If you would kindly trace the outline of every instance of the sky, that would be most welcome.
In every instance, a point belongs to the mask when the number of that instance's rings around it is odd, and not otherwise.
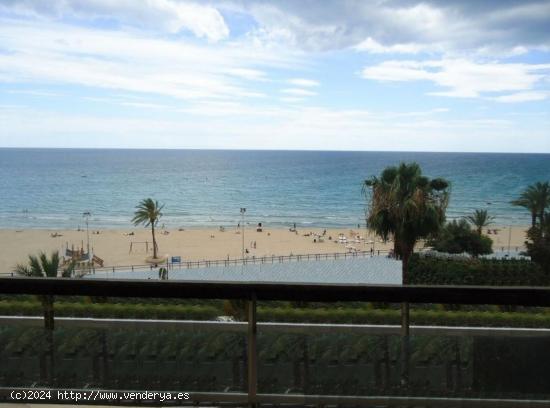
[[[550,1],[475,0],[467,1],[362,0],[274,1],[248,0],[219,1],[147,0],[0,0],[0,147],[178,148],[400,151],[519,152],[550,153]]]

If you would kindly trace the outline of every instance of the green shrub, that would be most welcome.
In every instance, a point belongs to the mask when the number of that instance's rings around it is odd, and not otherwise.
[[[550,310],[546,309],[533,310],[526,308],[516,312],[503,312],[493,308],[452,311],[444,310],[440,307],[431,305],[431,308],[416,305],[411,311],[411,325],[477,326],[500,327],[550,327]],[[221,314],[221,310],[210,305],[143,304],[139,305],[133,304],[110,303],[98,304],[63,302],[56,302],[55,307],[55,314],[59,317],[131,318],[145,318],[183,320],[211,320]],[[258,319],[262,321],[300,323],[370,324],[385,325],[400,325],[400,312],[399,308],[376,309],[371,306],[357,307],[294,308],[289,305],[278,307],[258,306]],[[37,301],[5,301],[0,301],[0,315],[18,315],[41,316],[43,312],[41,304]]]
[[[433,247],[437,251],[455,254],[465,252],[475,256],[492,253],[492,240],[488,237],[479,234],[471,229],[470,226],[466,220],[454,220],[445,225],[438,234],[437,236],[428,241],[428,245]]]
[[[538,264],[541,268],[550,273],[550,214],[547,214],[545,221],[543,225],[539,224],[529,229],[528,232],[527,252],[533,261]]]
[[[461,260],[421,257],[417,253],[410,259],[409,270],[410,284],[437,285],[480,285],[503,286],[550,286],[550,274],[545,272],[536,264],[527,260],[470,259]]]
[[[59,317],[84,317],[107,318],[143,318],[176,319],[204,320],[213,319],[221,314],[219,309],[209,305],[175,305],[135,304],[101,303],[92,304],[81,302],[56,302],[54,305],[55,315]],[[0,301],[0,315],[28,315],[39,316],[43,314],[42,305],[37,301],[6,301]]]
[[[410,315],[412,325],[461,326],[512,327],[550,327],[550,313],[481,311],[474,310],[470,311],[452,311],[413,309]],[[258,308],[258,318],[262,321],[267,321],[297,323],[303,322],[314,323],[358,324],[400,325],[400,311],[396,309],[315,309]]]

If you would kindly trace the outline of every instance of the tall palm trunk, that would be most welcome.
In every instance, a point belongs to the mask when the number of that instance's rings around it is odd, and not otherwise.
[[[409,282],[409,262],[414,250],[414,244],[411,244],[405,240],[400,239],[400,244],[398,248],[400,253],[400,258],[402,262],[402,284],[406,286]]]
[[[154,222],[152,222],[151,225],[152,232],[153,248],[153,258],[157,259],[157,246],[156,242],[155,233]]]
[[[400,252],[399,248],[398,243],[395,239],[394,241],[393,252],[395,260],[396,259],[400,259]]]
[[[45,329],[50,331],[54,330],[54,304],[53,306],[54,298],[52,295],[43,295],[41,299],[43,308],[44,318],[44,325]]]
[[[402,283],[403,285],[407,285],[409,281],[408,271],[410,256],[412,255],[407,251],[403,251],[401,255],[402,265]]]
[[[535,227],[536,225],[537,214],[536,212],[532,212],[531,214],[532,220],[532,227]]]

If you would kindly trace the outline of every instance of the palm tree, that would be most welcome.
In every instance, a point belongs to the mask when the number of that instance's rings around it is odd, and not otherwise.
[[[527,253],[531,258],[531,260],[540,265],[543,270],[550,273],[550,213],[547,213],[544,224],[540,224],[539,226],[533,227],[528,230],[527,235],[528,240],[526,243]]]
[[[449,183],[445,180],[440,178],[430,179],[422,175],[420,166],[416,163],[407,164],[402,162],[398,167],[391,166],[384,169],[379,178],[374,176],[364,182],[363,189],[364,193],[371,189],[370,200],[367,212],[367,225],[385,240],[393,234],[395,254],[402,259],[403,284],[408,284],[408,264],[416,243],[420,239],[425,238],[438,232],[445,220],[445,211],[448,204],[449,195],[448,191]]]
[[[491,224],[494,217],[489,215],[487,210],[476,210],[473,214],[465,217],[467,221],[475,227],[478,235],[482,235],[482,229],[487,226]]]
[[[394,253],[402,259],[402,281],[404,285],[408,284],[408,265],[416,243],[419,239],[427,237],[438,232],[445,220],[445,211],[448,204],[449,195],[448,191],[449,183],[442,178],[430,179],[422,175],[420,167],[417,163],[402,163],[397,167],[392,166],[384,169],[379,178],[374,176],[364,182],[363,189],[364,194],[371,189],[370,200],[367,212],[367,225],[385,240],[392,234],[394,239]],[[401,306],[402,333],[401,344],[402,365],[401,370],[401,383],[407,387],[409,380],[409,304],[405,301]]]
[[[38,277],[51,278],[62,277],[66,278],[71,277],[75,267],[75,263],[71,262],[64,268],[60,270],[60,259],[58,251],[53,251],[49,259],[43,251],[37,256],[29,255],[28,265],[19,264],[15,267],[14,272],[20,275],[31,277]],[[54,316],[53,303],[54,299],[53,295],[43,295],[38,297],[43,305],[45,326],[48,329],[53,330],[54,326]]]
[[[512,205],[519,206],[526,208],[531,212],[532,223],[532,227],[536,226],[537,218],[538,217],[541,224],[544,224],[545,215],[545,211],[550,205],[550,186],[549,182],[538,182],[527,187],[521,194],[519,198],[511,202]]]
[[[136,226],[142,224],[146,227],[150,225],[152,234],[153,246],[153,258],[157,260],[157,245],[155,235],[155,227],[163,214],[161,212],[165,205],[159,205],[159,202],[150,198],[148,198],[141,201],[136,208],[132,221]]]
[[[53,251],[49,260],[45,253],[41,252],[38,256],[30,255],[28,265],[19,264],[15,267],[14,272],[20,275],[32,277],[70,277],[74,270],[75,264],[71,263],[65,268],[60,271],[59,269],[60,265],[59,251]]]
[[[17,274],[30,277],[53,278],[62,277],[66,278],[71,277],[76,264],[73,260],[64,268],[60,270],[60,259],[58,251],[53,251],[50,258],[42,251],[38,256],[30,255],[28,265],[18,264],[14,270]],[[45,337],[45,342],[48,347],[44,352],[43,359],[41,358],[41,372],[45,373],[45,378],[49,383],[53,378],[55,357],[54,359],[54,342],[53,338],[54,322],[54,295],[40,295],[38,297],[42,304],[44,317]],[[45,366],[42,366],[42,361],[44,361]],[[47,356],[50,359],[46,360]]]

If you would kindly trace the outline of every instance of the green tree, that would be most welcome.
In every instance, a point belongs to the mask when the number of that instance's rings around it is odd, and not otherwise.
[[[148,198],[141,201],[136,208],[132,222],[136,226],[141,224],[146,227],[151,226],[151,230],[153,243],[153,258],[157,260],[157,246],[155,234],[155,227],[159,221],[163,214],[161,212],[165,205],[159,205],[158,201],[154,200],[150,198]]]
[[[482,235],[475,231],[471,230],[470,226],[466,220],[463,219],[458,221],[454,220],[448,223],[435,235],[428,240],[427,244],[436,250],[442,252],[454,254],[466,252],[475,257],[486,254],[492,253],[492,240],[488,237]]]
[[[482,229],[487,226],[491,224],[494,217],[489,215],[487,210],[476,210],[473,214],[466,217],[466,220],[475,227],[478,234],[481,235],[482,233]]]
[[[539,264],[544,271],[550,273],[550,215],[547,213],[543,223],[530,228],[527,234],[528,241],[526,243],[527,253],[535,263]]]
[[[531,226],[535,227],[538,217],[540,224],[544,224],[545,215],[545,211],[550,205],[550,186],[549,182],[538,182],[527,187],[521,194],[519,198],[511,202],[512,205],[524,207],[530,211],[532,222]]]
[[[440,178],[432,179],[423,176],[419,165],[415,163],[401,163],[398,167],[393,166],[385,168],[379,177],[374,176],[364,182],[363,191],[368,197],[369,202],[366,216],[367,226],[372,229],[385,240],[393,234],[395,255],[402,259],[402,284],[408,284],[408,265],[416,243],[419,239],[427,237],[438,232],[444,222],[449,196],[448,190],[449,184],[446,180]],[[409,304],[405,301],[401,306],[402,333],[401,342],[401,354],[402,358],[401,373],[401,384],[408,387],[409,379],[409,365],[410,355],[409,332]]]
[[[17,264],[14,270],[17,274],[30,277],[40,277],[49,278],[64,277],[66,278],[71,277],[75,267],[75,263],[71,262],[63,268],[60,268],[60,259],[58,251],[54,251],[49,258],[43,251],[37,256],[29,255],[28,260],[28,264]],[[41,295],[39,298],[43,306],[45,327],[53,331],[54,323],[54,312],[53,305],[54,299],[53,295]]]
[[[430,179],[422,175],[421,167],[416,163],[401,163],[398,167],[393,166],[385,168],[379,177],[374,176],[364,182],[363,189],[364,193],[368,195],[369,200],[366,218],[368,226],[384,239],[388,239],[391,235],[394,239],[394,249],[397,256],[402,259],[402,274],[403,284],[408,284],[408,264],[417,241],[437,233],[443,225],[449,198],[449,183],[445,180],[440,178]]]

